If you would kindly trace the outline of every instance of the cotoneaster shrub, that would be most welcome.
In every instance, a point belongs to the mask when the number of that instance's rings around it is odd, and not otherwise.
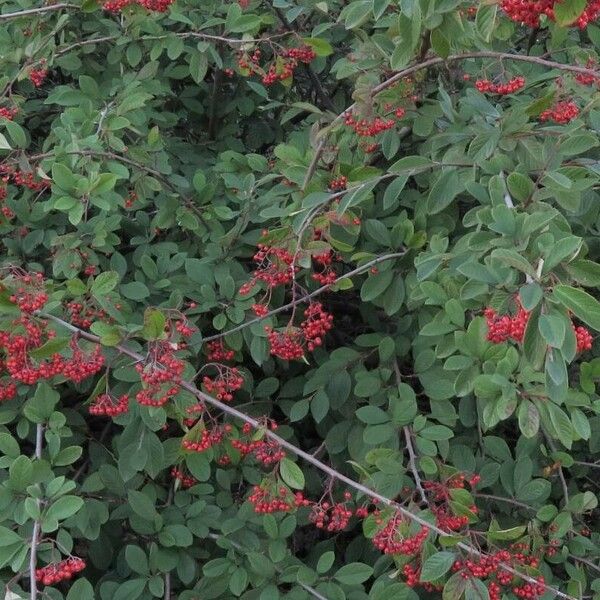
[[[4,600],[246,599],[404,600],[599,599],[600,593],[598,474],[600,467],[600,361],[596,339],[600,326],[599,81],[600,3],[586,0],[471,2],[452,0],[261,1],[129,0],[54,2],[7,0],[0,6],[0,576]]]

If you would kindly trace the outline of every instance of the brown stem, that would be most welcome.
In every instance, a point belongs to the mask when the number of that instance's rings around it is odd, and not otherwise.
[[[61,10],[65,8],[69,8],[80,9],[80,7],[74,4],[66,3],[57,4],[30,9],[12,13],[0,14],[0,21],[34,15],[51,11]]]
[[[324,463],[309,453],[297,447],[272,431],[264,428],[261,422],[231,406],[203,392],[190,382],[181,379],[179,386],[187,391],[203,403],[213,406],[226,414],[263,431],[264,435],[299,458],[312,465],[330,477],[372,499],[378,500],[381,504],[391,507],[406,519],[413,521],[434,532],[439,536],[454,538],[456,533],[446,531],[431,523],[393,500],[337,471]],[[52,321],[77,334],[84,339],[100,345],[100,337],[78,328],[56,316],[39,312],[38,316]],[[499,563],[503,569],[527,582],[539,585],[538,580],[508,564]],[[464,542],[455,542],[454,547],[458,548],[470,555],[485,557],[486,553]],[[114,347],[119,352],[137,361],[143,361],[144,357],[127,346],[120,344]],[[565,600],[577,600],[576,598],[548,584],[544,584],[545,589],[556,596]]]
[[[33,528],[30,547],[29,573],[30,583],[30,600],[37,600],[38,594],[36,575],[37,561],[37,549],[39,541],[40,528],[41,524],[38,518],[33,523]],[[36,427],[34,458],[40,461],[42,457],[43,441],[43,426],[40,422]],[[37,504],[39,510],[40,506],[40,502],[38,499]]]

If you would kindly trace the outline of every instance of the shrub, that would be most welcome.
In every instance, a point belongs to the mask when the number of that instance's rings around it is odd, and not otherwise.
[[[28,0],[7,0],[0,12],[0,192],[2,252],[0,299],[0,576],[7,598],[96,599],[409,600],[419,597],[474,600],[600,597],[597,474],[600,464],[600,402],[595,390],[600,367],[595,338],[600,328],[598,93],[599,2],[589,0],[488,2],[475,6],[459,0],[200,1],[186,0],[79,0],[32,5]]]

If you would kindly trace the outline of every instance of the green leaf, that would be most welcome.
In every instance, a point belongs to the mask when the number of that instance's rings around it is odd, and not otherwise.
[[[587,4],[586,0],[563,0],[562,2],[558,2],[553,6],[555,20],[559,26],[568,26],[574,23],[583,12],[585,9]]]
[[[299,466],[287,457],[281,460],[279,469],[280,471],[280,475],[284,482],[292,488],[297,489],[303,489],[305,486],[305,479],[303,473]]]
[[[144,283],[136,281],[131,282],[120,285],[120,290],[123,296],[129,299],[134,300],[142,300],[148,297],[150,294],[148,287]]]
[[[490,42],[495,29],[496,29],[498,8],[498,4],[489,4],[481,3],[477,11],[475,23],[478,32],[487,44]]]
[[[78,512],[84,505],[83,499],[77,496],[67,495],[68,496],[63,496],[56,500],[48,509],[45,514],[46,517],[50,519],[55,519],[59,521],[69,518]]]
[[[336,571],[333,577],[341,583],[348,585],[355,585],[363,583],[370,578],[373,573],[373,568],[363,563],[356,562],[345,565]]]
[[[92,586],[88,580],[84,578],[80,578],[70,584],[69,589],[66,600],[94,600],[94,590]]]
[[[138,574],[147,575],[149,572],[148,560],[145,552],[139,546],[133,545],[127,545],[125,549],[125,558],[127,563],[132,570]]]
[[[423,563],[420,580],[423,582],[432,582],[438,580],[449,571],[455,560],[455,554],[447,551],[442,551],[432,555]]]
[[[600,331],[600,303],[592,296],[586,292],[580,289],[565,285],[559,285],[554,288],[553,296],[569,310],[573,312],[575,316],[595,330]]]
[[[144,312],[144,326],[142,330],[143,338],[149,341],[161,339],[164,339],[165,335],[166,317],[160,310],[149,308]]]
[[[566,332],[564,320],[557,315],[545,314],[541,314],[538,323],[539,330],[543,337],[549,345],[555,348],[560,348],[564,341]]]
[[[71,170],[66,166],[60,163],[55,163],[52,167],[52,179],[60,188],[68,192],[76,186],[77,180]]]
[[[92,295],[99,297],[105,296],[115,288],[119,280],[119,274],[114,271],[106,271],[96,276],[92,284],[91,291]]]
[[[154,503],[147,495],[142,492],[135,490],[128,490],[128,503],[131,509],[139,516],[147,520],[151,520],[158,515],[155,508]]]

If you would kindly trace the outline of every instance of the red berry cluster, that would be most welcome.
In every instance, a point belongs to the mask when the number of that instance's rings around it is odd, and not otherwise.
[[[108,393],[104,393],[97,396],[93,401],[89,408],[90,414],[97,416],[107,416],[114,417],[127,412],[129,408],[129,396],[125,394],[117,398]]]
[[[330,314],[323,310],[322,304],[318,302],[311,302],[304,313],[305,319],[300,325],[309,351],[313,351],[317,347],[322,346],[324,335],[333,327],[333,315]]]
[[[217,366],[219,372],[217,376],[213,378],[204,375],[202,382],[207,392],[215,395],[218,400],[229,401],[233,400],[233,392],[237,391],[243,386],[244,380],[236,367],[229,367],[222,365]]]
[[[558,124],[565,124],[576,118],[579,114],[579,109],[576,103],[571,100],[567,101],[561,101],[556,103],[552,108],[544,110],[540,115],[539,119],[543,122],[546,121],[552,121]]]
[[[107,316],[104,310],[96,308],[90,304],[82,302],[77,302],[73,301],[66,304],[66,309],[69,315],[69,321],[74,325],[82,329],[89,329],[95,320],[107,320]]]
[[[51,186],[51,181],[47,179],[36,180],[32,171],[27,171],[27,172],[14,169],[11,165],[0,165],[0,177],[4,183],[12,183],[18,186],[25,187],[35,192],[40,192],[50,188]]]
[[[239,291],[240,295],[248,295],[258,282],[264,282],[269,289],[290,283],[293,279],[294,273],[298,271],[298,267],[293,265],[294,255],[284,248],[270,246],[265,244],[258,244],[258,250],[252,259],[259,265],[253,273],[253,278],[248,282],[242,285]]]
[[[429,533],[429,529],[423,526],[415,535],[409,535],[410,523],[403,519],[401,513],[395,513],[385,521],[380,516],[375,520],[378,525],[384,524],[375,535],[372,540],[374,546],[385,554],[412,556],[420,552],[422,546]]]
[[[584,73],[577,73],[575,76],[575,80],[580,84],[589,86],[600,82],[600,78],[592,74]],[[596,61],[591,57],[586,61],[586,68],[591,69],[597,67]]]
[[[293,77],[294,72],[298,67],[300,63],[308,64],[316,58],[316,54],[312,48],[307,45],[294,48],[289,48],[276,55],[267,67],[261,67],[260,64],[262,53],[260,49],[256,48],[251,54],[247,52],[240,52],[238,56],[238,66],[242,73],[249,75],[257,74],[261,76],[262,83],[267,86],[273,85],[279,81],[284,81]]]
[[[476,89],[481,92],[486,92],[501,95],[505,95],[512,94],[524,87],[525,83],[525,78],[521,76],[513,78],[507,82],[502,84],[495,84],[486,79],[476,80],[475,85]]]
[[[136,4],[140,5],[148,10],[162,13],[167,11],[170,5],[173,4],[174,0],[107,0],[103,5],[103,9],[115,13],[120,12],[129,5]]]
[[[279,444],[272,440],[268,439],[258,439],[254,440],[248,438],[252,432],[252,427],[246,423],[242,428],[242,438],[234,439],[231,440],[232,447],[239,451],[243,457],[253,454],[257,460],[265,466],[270,466],[274,464],[278,464],[285,456],[285,452],[281,448]],[[269,426],[273,430],[277,428],[277,424],[273,421]]]
[[[15,108],[0,107],[0,118],[3,118],[7,120],[12,121],[14,117],[19,113],[18,108],[14,107]]]
[[[184,439],[181,446],[186,450],[193,452],[203,452],[216,445],[220,444],[224,437],[224,433],[231,431],[231,425],[226,425],[222,427],[218,426],[213,429],[209,429],[207,428],[203,429],[200,435],[200,439],[196,440]]]
[[[215,340],[207,343],[207,354],[208,360],[220,362],[233,360],[235,353],[233,350],[226,350],[223,341],[219,340]]]
[[[345,125],[352,128],[359,137],[372,137],[392,128],[396,125],[396,119],[392,118],[384,118],[377,116],[371,119],[362,118],[357,120],[351,112],[347,112],[344,116],[344,121]]]
[[[269,311],[269,309],[267,305],[259,303],[255,303],[253,304],[252,304],[251,308],[255,315],[259,317],[263,317],[267,315]]]
[[[33,85],[38,88],[42,86],[48,74],[48,71],[45,66],[40,67],[42,68],[36,69],[31,69],[29,72],[29,78]],[[39,62],[43,65],[45,65],[45,59],[43,59]]]
[[[42,308],[48,300],[48,296],[44,289],[44,281],[42,273],[20,274],[11,281],[19,286],[9,298],[11,302],[17,305],[21,312],[28,314],[32,314]]]
[[[501,7],[510,19],[514,21],[533,28],[540,26],[540,16],[546,15],[550,20],[554,20],[554,6],[559,0],[502,0]],[[591,22],[595,21],[600,14],[600,0],[588,0],[586,7],[582,13],[575,21],[572,25],[583,29]]]
[[[132,190],[131,190],[126,197],[124,202],[124,206],[128,209],[132,207],[138,198],[138,196],[136,192]]]
[[[13,399],[17,393],[17,388],[15,383],[11,381],[0,380],[0,402],[1,402]],[[3,371],[4,367],[3,363],[0,359],[0,373]]]
[[[332,191],[341,191],[346,189],[348,181],[346,176],[342,175],[338,177],[331,180],[329,184],[329,189]]]
[[[193,335],[197,328],[190,324],[186,317],[184,317],[177,321],[175,325],[175,329],[180,336],[184,338],[188,338]],[[181,343],[178,348],[182,347]]]
[[[198,482],[195,478],[190,475],[186,475],[184,471],[174,466],[171,470],[171,475],[174,479],[179,481],[182,488],[187,489],[197,484]]]
[[[64,580],[69,580],[77,573],[85,569],[87,565],[83,559],[76,557],[71,557],[58,563],[54,563],[40,569],[36,569],[35,574],[36,580],[44,585],[53,585]]]
[[[581,326],[573,327],[576,338],[577,347],[576,345],[577,352],[581,352],[592,349],[593,338],[591,334],[587,328]]]
[[[271,355],[278,357],[284,360],[296,360],[300,359],[304,356],[303,337],[302,332],[296,328],[288,327],[283,331],[276,331],[269,327],[265,327]]]
[[[337,273],[332,269],[333,253],[330,249],[329,251],[316,255],[312,257],[314,262],[321,267],[321,271],[315,271],[312,275],[313,279],[323,285],[331,285],[337,280]]]
[[[139,374],[144,385],[143,389],[136,394],[136,399],[139,404],[149,406],[162,406],[178,393],[179,389],[178,385],[185,366],[183,362],[174,356],[169,341],[160,341],[152,343],[145,363],[138,363],[135,367]]]
[[[348,503],[352,498],[350,492],[344,492],[344,502],[322,501],[312,503],[302,498],[302,506],[311,505],[311,511],[309,515],[309,519],[317,528],[322,529],[330,533],[342,531],[348,526],[350,519],[357,513],[349,507]],[[301,498],[296,494],[296,503]]]
[[[277,512],[289,512],[295,507],[295,498],[287,488],[270,482],[263,482],[263,484],[254,486],[252,493],[247,500],[253,505],[255,514],[269,514]]]
[[[84,351],[78,344],[74,337],[69,344],[72,352],[70,359],[64,361],[61,374],[74,382],[79,383],[85,379],[99,372],[104,364],[104,358],[100,346],[97,344],[91,352]]]
[[[512,317],[508,315],[498,315],[494,309],[489,307],[484,310],[484,315],[486,319],[488,328],[487,339],[491,342],[496,344],[505,342],[511,338],[518,343],[522,342],[530,313],[523,308],[517,297],[516,301],[518,308],[517,314]]]
[[[184,418],[183,422],[187,427],[191,427],[195,425],[198,421],[200,417],[205,410],[205,405],[199,403],[186,408],[186,414],[190,416]]]

